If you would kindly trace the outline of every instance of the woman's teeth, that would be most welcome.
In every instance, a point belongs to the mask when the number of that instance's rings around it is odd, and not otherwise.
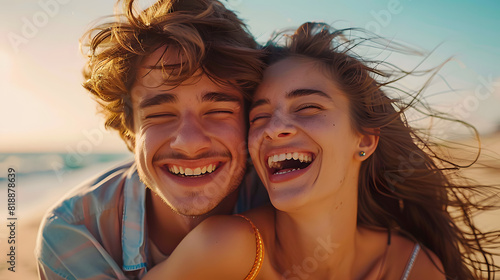
[[[201,167],[191,168],[173,165],[169,165],[168,169],[172,174],[184,176],[198,176],[208,174],[213,172],[216,168],[216,164],[212,164],[205,166]]]
[[[300,170],[300,168],[298,169],[290,169],[282,171],[279,171],[272,174],[276,175],[279,175],[288,173],[298,170]]]
[[[300,161],[300,163],[308,163],[312,162],[313,158],[313,154],[311,153],[304,153],[295,152],[291,153],[287,153],[277,154],[268,157],[268,167],[271,168],[275,168],[280,169],[283,167],[283,163],[286,161],[290,161],[292,160],[296,161]]]

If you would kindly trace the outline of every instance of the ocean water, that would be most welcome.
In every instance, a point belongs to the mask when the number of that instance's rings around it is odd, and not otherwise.
[[[15,174],[15,206],[16,210],[15,214],[19,216],[30,215],[37,211],[44,211],[52,204],[58,201],[64,194],[85,181],[94,177],[98,174],[114,166],[134,158],[131,153],[108,154],[96,154],[78,155],[66,153],[13,153],[11,154],[0,154],[0,209],[6,209],[1,211],[0,214],[7,215],[7,205],[8,201],[7,190],[9,181],[7,179],[8,174]]]

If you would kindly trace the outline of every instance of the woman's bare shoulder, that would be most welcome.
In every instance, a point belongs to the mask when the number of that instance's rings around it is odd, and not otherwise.
[[[416,279],[437,280],[442,280],[446,279],[443,266],[436,254],[424,246],[416,243],[400,234],[395,233],[391,238],[391,247],[387,262],[388,269],[395,273],[398,277],[393,279],[401,279],[404,273],[408,273],[408,280]],[[397,265],[390,268],[391,264],[397,264]]]
[[[149,279],[159,279],[156,277],[162,275],[162,279],[244,279],[251,270],[255,260],[257,251],[256,246],[256,239],[253,227],[248,221],[241,217],[235,216],[213,216],[206,219],[195,228],[185,237],[167,260],[167,261],[152,269],[148,274],[152,274]]]
[[[445,280],[446,278],[444,273],[444,269],[442,263],[438,257],[430,250],[423,246],[415,260],[413,268],[410,272],[408,279],[410,280],[415,279],[440,280]]]
[[[189,234],[194,236],[191,238],[199,241],[195,242],[210,250],[215,249],[233,251],[235,247],[232,246],[237,245],[244,253],[245,249],[250,249],[255,252],[255,231],[250,221],[240,216],[220,215],[222,216],[213,216],[206,219]]]

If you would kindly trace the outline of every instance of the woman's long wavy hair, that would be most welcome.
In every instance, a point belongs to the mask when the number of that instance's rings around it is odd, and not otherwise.
[[[196,75],[205,74],[215,82],[236,87],[248,99],[249,95],[260,82],[263,68],[262,56],[257,44],[244,25],[233,12],[227,9],[217,0],[161,0],[139,13],[134,0],[118,1],[116,6],[124,12],[117,12],[116,19],[109,23],[103,23],[87,31],[82,38],[81,43],[82,52],[89,57],[83,72],[85,80],[83,86],[93,95],[106,119],[105,127],[117,130],[132,152],[135,144],[133,129],[133,117],[130,96],[131,88],[136,78],[137,70],[143,58],[164,46],[175,49],[183,61],[177,65],[166,65],[159,59],[157,68],[165,71],[166,82],[173,87]]]
[[[441,261],[448,279],[492,279],[498,267],[493,262],[493,254],[487,250],[498,243],[499,232],[483,232],[475,226],[472,217],[474,213],[491,205],[485,197],[495,186],[474,185],[456,172],[467,167],[454,162],[439,152],[444,145],[429,137],[430,130],[412,128],[408,123],[406,112],[413,109],[431,118],[439,118],[466,124],[447,115],[438,113],[427,106],[420,96],[426,85],[419,90],[411,92],[395,87],[394,82],[418,72],[403,70],[385,61],[369,61],[358,56],[353,51],[364,45],[375,46],[381,38],[358,29],[335,30],[327,24],[305,23],[292,34],[281,34],[267,44],[268,57],[266,63],[270,65],[289,56],[307,57],[318,61],[327,75],[331,76],[350,100],[350,113],[353,128],[363,134],[376,133],[379,137],[378,145],[374,153],[362,163],[359,176],[358,197],[358,225],[396,230],[433,251]],[[399,97],[390,98],[386,92],[399,92]],[[439,67],[429,70],[432,79]],[[364,36],[347,37],[355,32],[360,32]],[[396,45],[395,50],[403,51],[402,45]],[[477,156],[471,162],[476,162]]]

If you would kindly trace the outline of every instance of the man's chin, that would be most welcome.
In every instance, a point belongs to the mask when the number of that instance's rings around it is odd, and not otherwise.
[[[203,217],[209,216],[214,210],[216,208],[217,204],[213,204],[215,205],[208,205],[205,207],[186,206],[184,205],[180,206],[176,206],[170,205],[169,206],[172,210],[174,212],[179,215],[192,218]]]
[[[160,198],[164,205],[171,209],[175,213],[182,216],[194,217],[205,216],[209,215],[217,209],[220,204],[224,201],[227,196],[213,197],[209,197],[202,195],[193,193],[188,196],[180,198],[173,198],[169,199],[160,194],[155,194]],[[153,190],[152,193],[156,193]]]
[[[220,180],[220,176],[216,178],[219,180],[213,180],[202,188],[202,190],[196,187],[190,192],[185,192],[180,196],[174,196],[168,197],[164,192],[165,190],[146,176],[139,169],[139,176],[141,180],[151,191],[155,195],[161,199],[163,203],[171,209],[175,213],[179,215],[194,218],[208,216],[212,214],[231,214],[237,199],[238,188],[245,174],[246,169],[242,168],[237,172],[230,174],[225,174],[224,178],[230,177],[230,180]],[[169,185],[172,189],[174,184],[164,182],[163,185]],[[226,193],[222,191],[222,186],[227,186]]]
[[[212,215],[228,214],[232,214],[235,205],[237,200],[239,190],[237,186],[233,186],[227,194],[215,197],[209,197],[205,196],[197,197],[191,197],[189,201],[180,202],[175,205],[170,204],[164,200],[165,203],[176,213],[180,215],[194,218],[199,217],[206,217]]]

